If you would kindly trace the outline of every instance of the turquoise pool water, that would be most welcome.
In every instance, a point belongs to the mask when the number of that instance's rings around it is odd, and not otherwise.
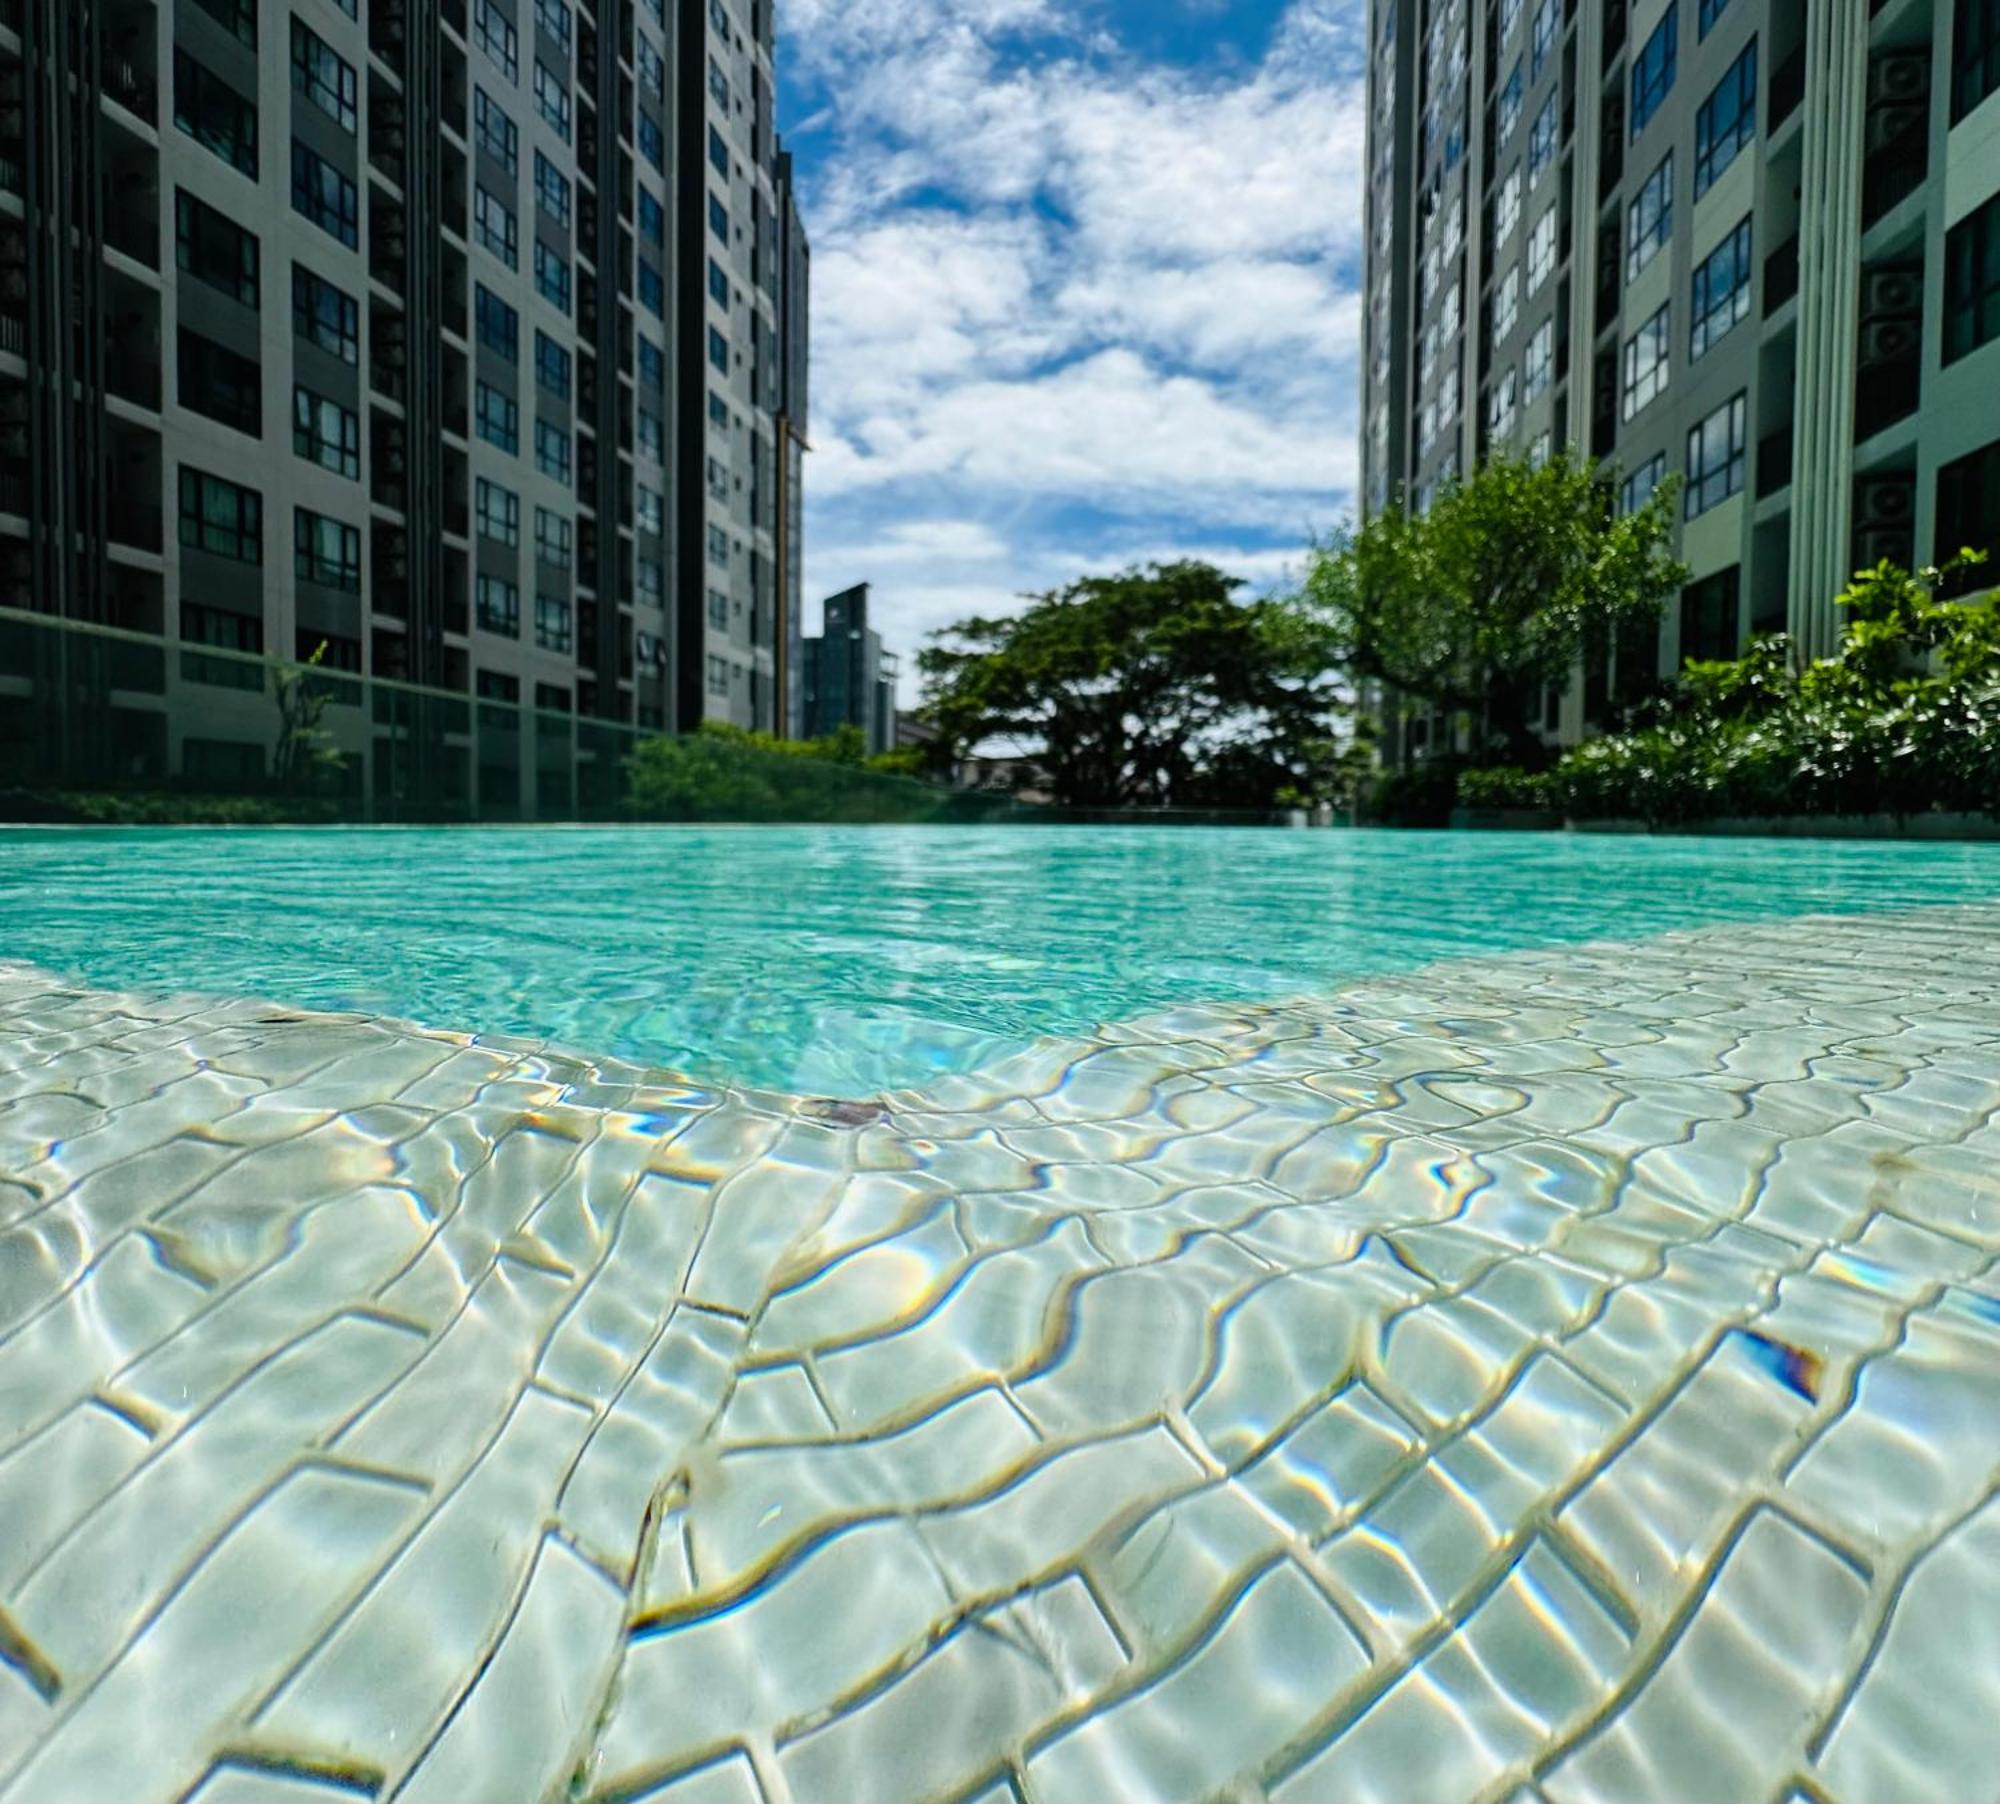
[[[1545,836],[1306,833],[1168,828],[686,828],[0,832],[0,958],[28,961],[101,987],[187,990],[399,1017],[449,1029],[540,1036],[572,1048],[681,1069],[703,1079],[852,1096],[979,1067],[1039,1036],[1079,1033],[1164,1005],[1322,994],[1358,979],[1457,957],[1816,912],[1863,913],[2000,898],[2000,847]]]

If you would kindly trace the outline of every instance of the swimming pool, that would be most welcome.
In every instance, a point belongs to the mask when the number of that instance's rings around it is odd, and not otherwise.
[[[0,952],[109,988],[170,988],[397,1017],[457,1031],[522,1035],[719,1081],[853,1097],[980,1067],[1042,1035],[1080,1034],[1178,1001],[1273,1000],[1456,957],[1815,912],[1875,912],[2000,895],[2000,847],[1539,835],[1365,834],[1175,829],[749,827],[0,832]]]
[[[2000,1751],[2000,875],[1995,849],[1258,834],[673,832],[8,836],[0,859],[0,1804],[637,1804],[1351,1804],[1671,1804],[1737,1798],[1955,1804],[1989,1789]],[[744,1088],[729,1072],[824,1079]]]

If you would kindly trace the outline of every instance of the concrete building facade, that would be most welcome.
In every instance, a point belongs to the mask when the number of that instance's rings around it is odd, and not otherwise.
[[[775,320],[767,234],[777,153],[771,115],[770,0],[175,0],[5,0],[0,5],[0,605],[126,629],[163,643],[292,658],[321,647],[331,669],[640,731],[719,717],[772,727],[769,479],[770,407],[759,405]],[[265,753],[267,702],[233,704],[227,659],[161,656],[162,680],[116,694],[117,775],[246,776]],[[353,722],[352,781],[393,788],[413,760],[477,785],[482,810],[562,806],[537,792],[536,760],[480,733],[476,707],[393,754]],[[711,522],[728,532],[727,624],[709,635],[702,563]],[[704,657],[727,646],[729,682],[710,687]],[[710,438],[712,396],[731,410]]]
[[[1694,657],[1731,656],[1753,632],[1788,629],[1811,654],[1831,648],[1837,628],[1832,600],[1852,570],[1885,557],[1915,565],[2000,539],[2000,0],[1372,0],[1361,508],[1417,507],[1492,452],[1579,448],[1637,505],[1669,472],[1681,478],[1677,548],[1692,577],[1658,632],[1595,648],[1569,691],[1549,698],[1547,730],[1565,740],[1587,734]]]

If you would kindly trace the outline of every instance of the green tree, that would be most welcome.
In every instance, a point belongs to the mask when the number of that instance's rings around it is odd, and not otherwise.
[[[956,760],[987,741],[1008,741],[1040,766],[1058,803],[1082,806],[1194,806],[1265,808],[1320,797],[1339,762],[1337,691],[1329,670],[1324,628],[1293,600],[1239,600],[1241,582],[1204,563],[1185,561],[1084,579],[1035,597],[1018,616],[969,619],[943,630],[920,655],[928,718],[939,730],[938,756]]]
[[[1394,506],[1316,550],[1303,593],[1329,631],[1334,663],[1353,683],[1384,685],[1401,696],[1469,718],[1484,746],[1523,764],[1543,756],[1534,728],[1548,686],[1567,682],[1590,637],[1653,621],[1688,574],[1669,554],[1675,484],[1664,484],[1644,507],[1622,516],[1608,487],[1577,457],[1565,452],[1540,463],[1497,456],[1463,482],[1445,485],[1425,513]]]

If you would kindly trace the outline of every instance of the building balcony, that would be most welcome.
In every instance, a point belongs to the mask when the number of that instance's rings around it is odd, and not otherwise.
[[[1767,137],[1774,136],[1779,128],[1800,106],[1804,97],[1806,66],[1805,47],[1802,43],[1773,70],[1768,97]]]
[[[1798,294],[1800,278],[1798,237],[1796,233],[1766,257],[1764,266],[1763,317],[1767,319]]]
[[[1757,449],[1755,495],[1760,500],[1790,487],[1793,479],[1795,444],[1795,430],[1789,425],[1760,439]]]

